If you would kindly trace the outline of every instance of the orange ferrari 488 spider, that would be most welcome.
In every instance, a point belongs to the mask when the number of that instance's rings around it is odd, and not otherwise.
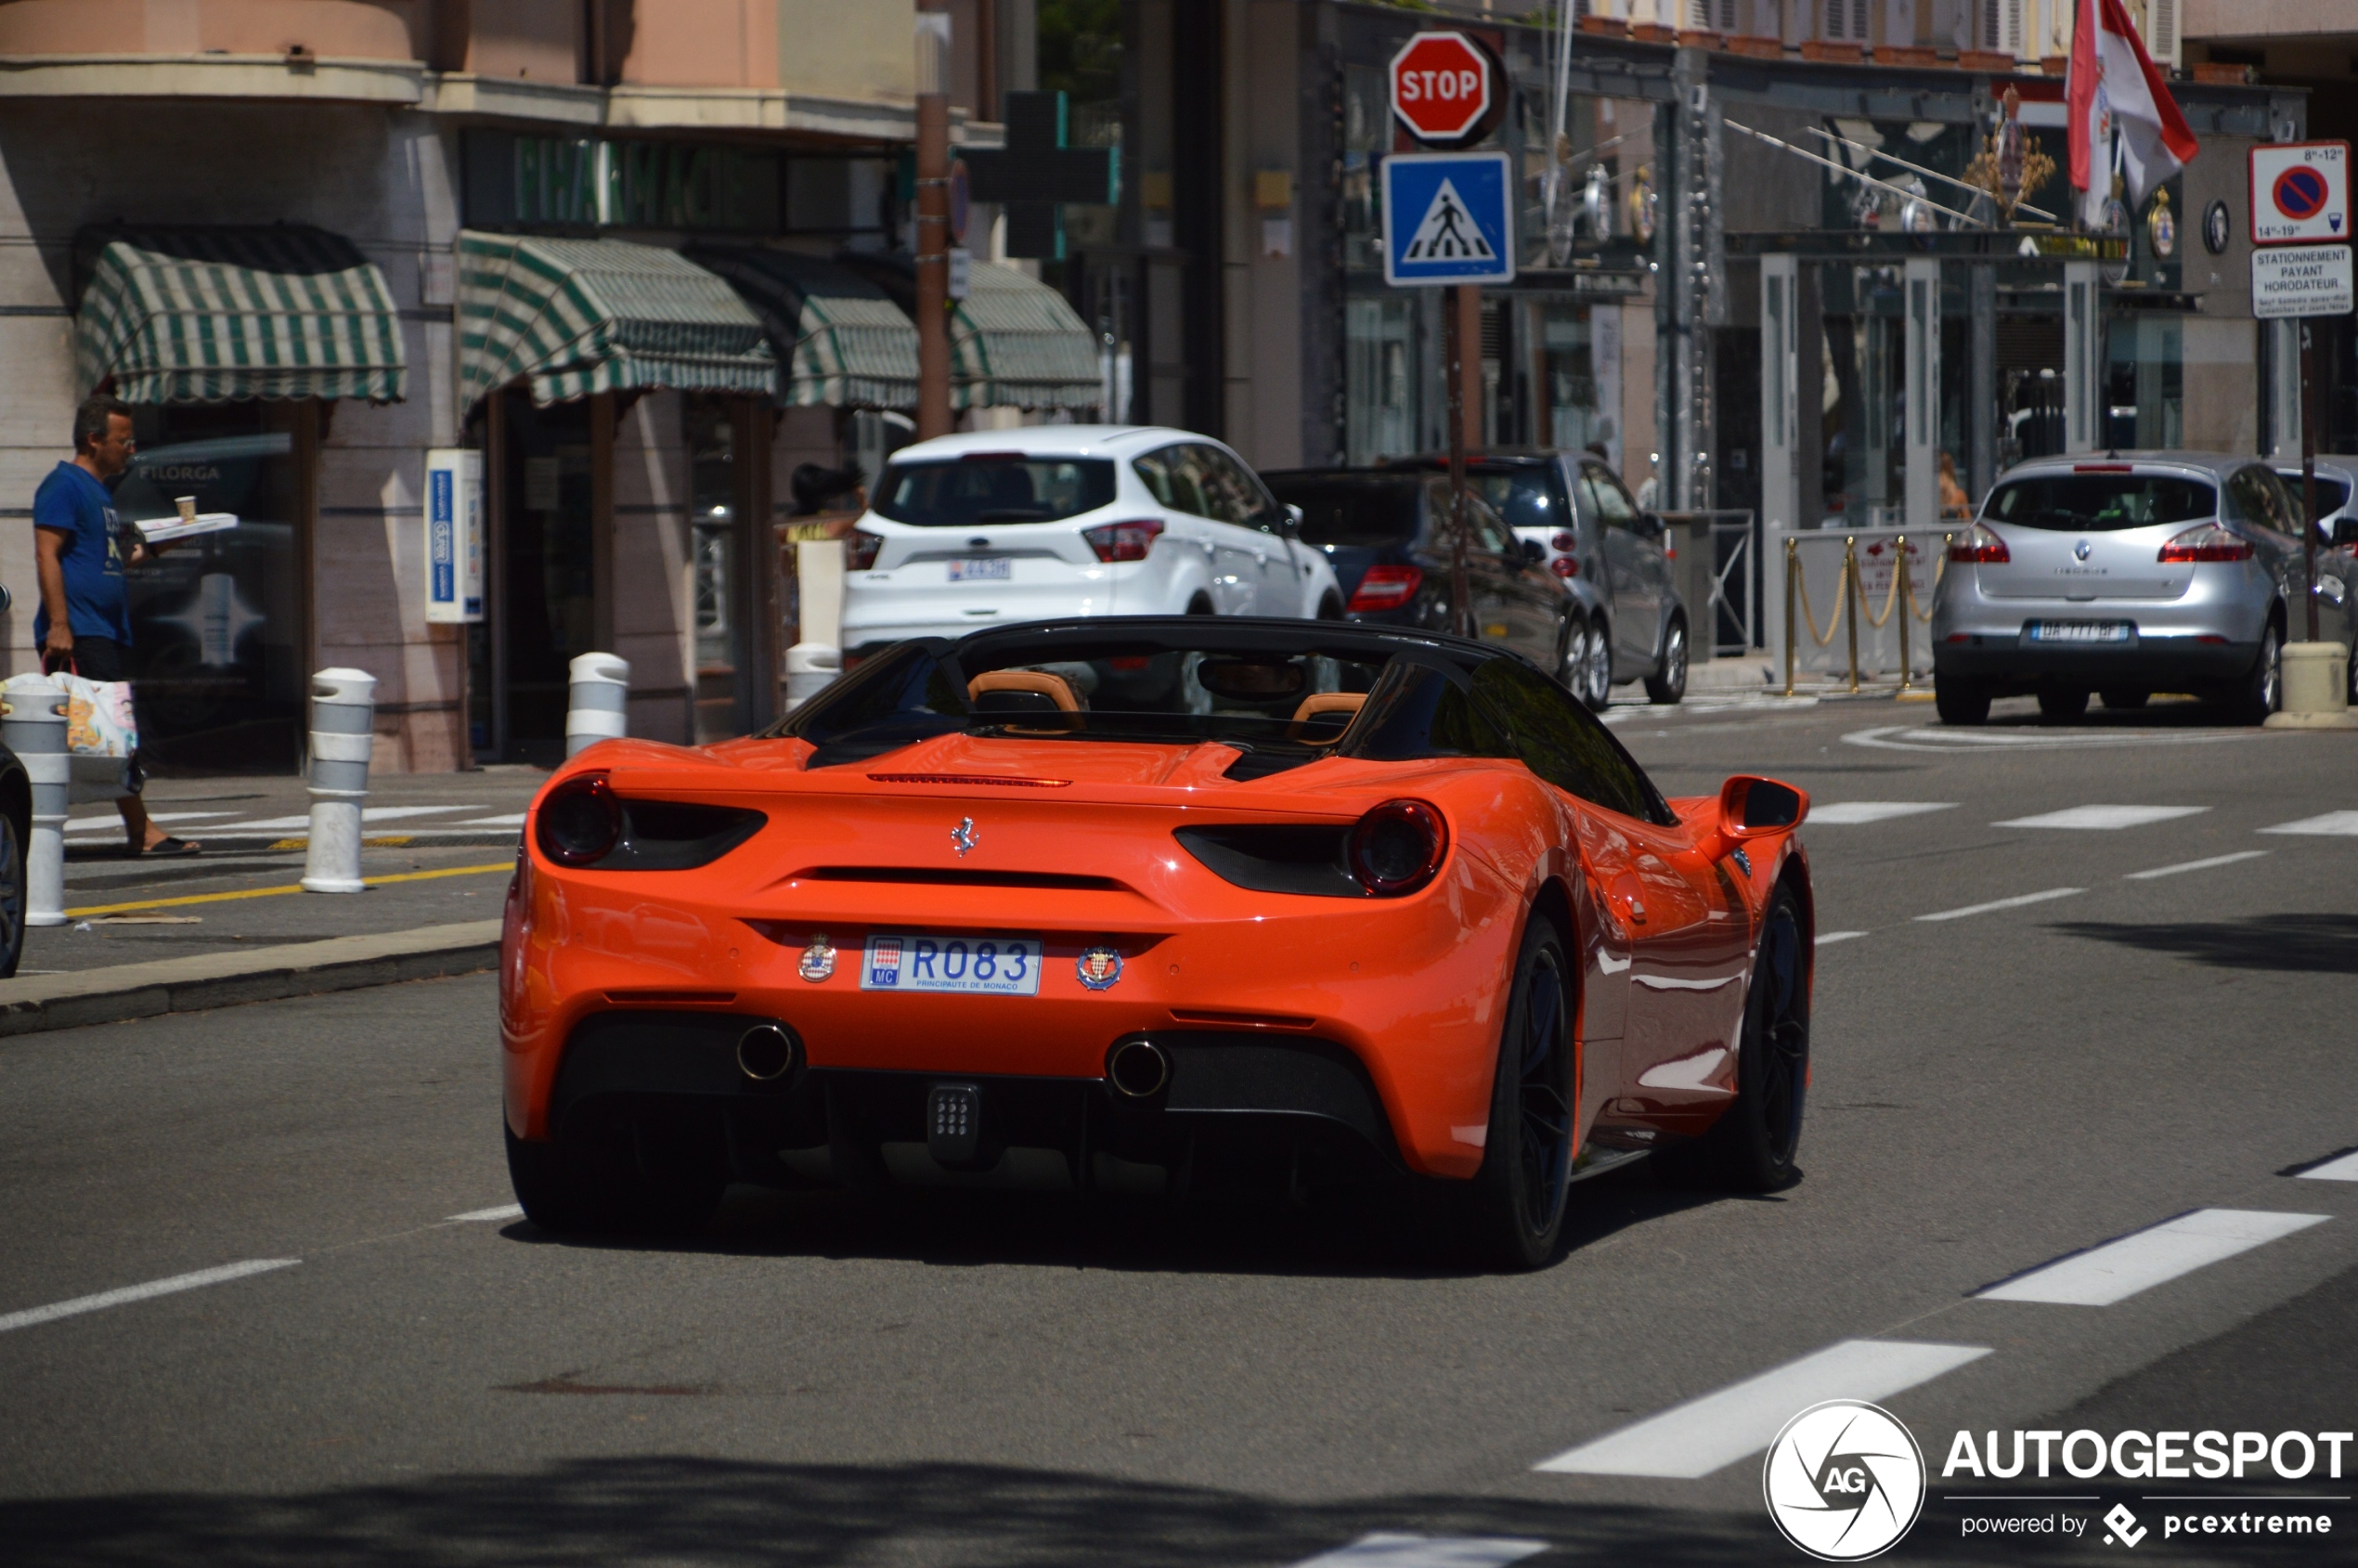
[[[1590,711],[1518,655],[1442,635],[1334,623],[1192,617],[1038,623],[891,647],[759,737],[697,748],[612,740],[570,758],[535,800],[506,908],[500,992],[508,1160],[526,1215],[551,1228],[682,1229],[704,1222],[729,1182],[863,1187],[965,1181],[1184,1192],[1405,1178],[1463,1206],[1458,1229],[1500,1266],[1535,1267],[1555,1253],[1572,1182],[1652,1150],[1694,1178],[1760,1189],[1790,1179],[1807,1084],[1813,914],[1797,789],[1761,778],[1733,777],[1717,796],[1667,801]]]

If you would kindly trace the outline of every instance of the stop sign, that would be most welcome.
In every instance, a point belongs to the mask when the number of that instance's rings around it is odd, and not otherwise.
[[[1469,135],[1490,110],[1492,97],[1490,65],[1486,53],[1463,34],[1454,32],[1428,32],[1416,34],[1393,59],[1389,71],[1393,111],[1416,137],[1427,142],[1457,140]]]

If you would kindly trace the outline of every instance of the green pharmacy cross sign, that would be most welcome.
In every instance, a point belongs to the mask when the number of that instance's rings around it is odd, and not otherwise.
[[[1006,254],[1017,258],[1060,260],[1066,253],[1061,207],[1066,204],[1113,204],[1119,201],[1120,183],[1118,148],[1069,148],[1068,96],[1060,92],[1008,92],[1004,97],[1005,146],[999,149],[964,149],[959,154],[967,167],[972,201],[1000,203],[1006,213]]]

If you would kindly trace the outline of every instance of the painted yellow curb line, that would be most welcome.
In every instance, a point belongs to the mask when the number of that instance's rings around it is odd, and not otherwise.
[[[168,898],[65,910],[64,914],[69,919],[136,911],[300,893],[304,890],[298,885],[286,886]],[[515,863],[512,861],[490,864],[442,869],[363,878],[364,885],[370,887],[464,875],[512,872]]]

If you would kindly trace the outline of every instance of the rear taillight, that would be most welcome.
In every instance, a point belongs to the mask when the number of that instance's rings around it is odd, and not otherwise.
[[[1155,539],[1166,529],[1162,521],[1150,519],[1107,524],[1082,530],[1082,535],[1100,562],[1108,564],[1147,560]]]
[[[1550,564],[1551,570],[1561,577],[1570,578],[1578,575],[1579,567],[1577,561],[1571,556],[1559,556],[1552,559]]]
[[[1347,860],[1354,877],[1371,893],[1384,897],[1402,896],[1425,887],[1439,871],[1446,851],[1446,832],[1438,810],[1422,801],[1403,799],[1384,802],[1367,812],[1352,829],[1347,841]]]
[[[561,865],[577,867],[590,864],[612,851],[624,830],[622,808],[604,773],[579,774],[557,785],[543,798],[535,813],[535,838],[543,853]]]
[[[1575,537],[1568,531],[1559,531],[1553,535],[1550,543],[1552,550],[1561,552],[1570,552],[1577,549],[1577,541]]]
[[[1950,544],[1950,561],[1959,564],[2005,564],[2010,562],[2010,553],[2002,538],[1980,524],[1975,524]]]
[[[1347,609],[1354,613],[1380,612],[1399,608],[1415,594],[1421,583],[1423,573],[1417,566],[1378,564],[1369,567],[1354,589]]]
[[[2252,558],[2255,550],[2251,544],[2216,523],[2195,527],[2174,537],[2162,546],[2157,556],[2158,563],[2168,564],[2239,562]]]
[[[854,529],[847,539],[846,569],[851,571],[865,571],[873,568],[884,541],[883,537],[862,529]]]

